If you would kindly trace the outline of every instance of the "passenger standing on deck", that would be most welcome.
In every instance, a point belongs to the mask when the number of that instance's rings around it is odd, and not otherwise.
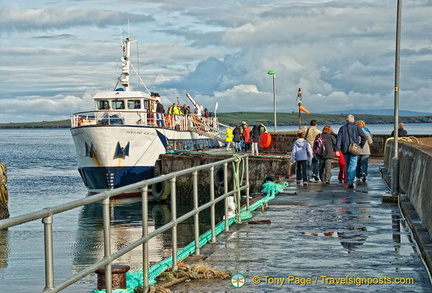
[[[234,148],[236,152],[240,152],[242,149],[241,143],[242,137],[241,129],[240,128],[239,124],[236,124],[236,126],[233,131],[233,134]]]
[[[258,144],[260,133],[259,127],[256,125],[254,125],[251,132],[252,151],[252,155],[259,155],[258,146]]]
[[[245,146],[244,147],[245,152],[249,150],[250,146],[250,134],[251,130],[246,123],[245,125],[244,123],[243,128],[243,132],[242,134]]]
[[[226,145],[226,149],[227,151],[231,150],[231,144],[233,141],[233,130],[231,126],[229,126],[226,130],[226,139],[225,137]]]
[[[334,157],[334,148],[336,144],[336,139],[333,133],[332,129],[328,124],[322,129],[322,134],[317,134],[317,138],[321,135],[322,139],[324,140],[323,145],[323,149],[322,154],[318,154],[320,169],[319,173],[321,181],[326,184],[330,183],[332,165],[332,161]]]
[[[165,111],[163,106],[157,99],[156,102],[156,117],[157,125],[160,127],[164,127],[165,123],[164,122],[164,113]]]
[[[300,181],[303,180],[303,185],[308,185],[307,165],[307,161],[311,159],[313,155],[312,149],[309,143],[303,137],[303,133],[299,132],[297,135],[297,139],[294,143],[292,149],[290,161],[292,163],[296,162],[296,180],[297,184],[300,184]]]
[[[317,129],[317,120],[312,120],[310,121],[310,125],[311,126],[307,127],[306,126],[301,129],[302,134],[303,133],[304,137],[309,143],[312,148],[314,141],[316,137],[321,131]],[[308,180],[312,180],[313,177],[317,182],[319,180],[318,176],[319,172],[319,162],[318,157],[314,153],[312,157],[312,158],[308,160],[307,164],[308,174]]]
[[[358,125],[354,124],[354,116],[350,114],[347,116],[345,125],[341,126],[338,132],[336,144],[336,150],[341,150],[343,154],[346,163],[348,188],[354,188],[354,185],[353,185],[356,174],[357,163],[358,161],[358,156],[350,153],[348,150],[350,144],[355,143],[362,147],[364,146],[367,140],[367,136],[364,132]]]
[[[362,151],[359,157],[356,170],[356,176],[358,180],[362,179],[363,182],[367,181],[366,180],[368,168],[368,160],[371,153],[370,152],[370,146],[373,142],[370,132],[366,131],[366,126],[364,122],[365,121],[359,120],[356,124],[360,127],[361,127],[367,137],[367,140],[364,146],[363,145]]]

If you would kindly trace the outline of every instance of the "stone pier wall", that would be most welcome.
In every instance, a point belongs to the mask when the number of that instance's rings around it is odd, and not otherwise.
[[[292,174],[294,165],[290,163],[288,156],[261,156],[259,157],[250,157],[248,162],[249,170],[249,175],[250,193],[260,192],[260,187],[267,176],[272,176],[278,179],[278,177],[288,177]],[[208,154],[163,154],[158,162],[161,174],[166,174],[177,171],[218,161],[231,157],[231,154],[212,155]],[[177,201],[187,203],[192,199],[192,175],[185,176],[181,176],[176,179],[177,189]],[[209,194],[209,181],[210,171],[199,171],[198,176],[199,193],[201,197]],[[219,168],[223,169],[223,165],[215,169],[215,185],[217,194],[223,194],[223,182],[218,179],[217,173]],[[228,180],[229,188],[232,188],[234,175],[232,163],[228,163]],[[241,162],[239,176],[246,176],[243,171],[243,162]],[[203,197],[202,202],[207,200]]]
[[[401,194],[405,194],[417,213],[423,224],[432,236],[432,160],[432,138],[428,138],[420,138],[419,143],[399,141],[398,147],[399,169],[398,175],[399,177],[399,188]],[[390,141],[386,147],[385,167],[389,172],[391,169],[391,159],[394,153],[394,142]]]

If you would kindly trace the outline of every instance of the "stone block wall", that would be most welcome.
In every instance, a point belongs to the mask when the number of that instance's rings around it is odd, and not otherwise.
[[[430,138],[419,139],[420,144],[416,143],[399,141],[398,147],[399,169],[398,175],[399,177],[399,185],[400,193],[406,194],[407,198],[413,206],[430,235],[432,235],[432,150],[432,146]],[[387,143],[386,151],[385,166],[387,170],[391,170],[391,158],[394,152],[394,141]]]

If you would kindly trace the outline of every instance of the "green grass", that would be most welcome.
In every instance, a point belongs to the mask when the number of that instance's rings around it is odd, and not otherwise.
[[[266,125],[273,125],[273,113],[263,112],[231,112],[229,113],[217,113],[217,117],[221,123],[230,125],[241,124],[242,121],[246,121],[250,125],[254,125],[262,122]],[[0,128],[70,128],[70,120],[60,120],[58,121],[26,122],[22,123],[0,123]],[[302,125],[308,125],[311,119],[316,119],[320,125],[327,125],[342,124],[345,122],[346,114],[308,114],[302,113],[301,115]],[[394,120],[393,116],[385,115],[376,115],[354,114],[357,121],[358,120],[364,120],[366,124],[391,124]],[[277,122],[279,126],[294,125],[298,125],[298,113],[277,113]],[[432,123],[432,116],[399,116],[399,122],[408,123]]]

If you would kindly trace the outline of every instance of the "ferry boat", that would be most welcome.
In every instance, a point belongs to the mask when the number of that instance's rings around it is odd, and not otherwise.
[[[147,92],[132,90],[130,86],[130,75],[131,69],[135,70],[131,62],[131,46],[133,42],[128,38],[122,43],[121,73],[113,90],[99,92],[94,96],[95,110],[71,114],[71,133],[74,141],[78,162],[78,170],[86,187],[90,193],[95,193],[124,186],[159,175],[156,167],[159,156],[169,150],[198,150],[208,148],[219,147],[224,140],[220,137],[219,124],[216,117],[201,116],[203,107],[197,103],[189,94],[185,94],[195,107],[195,113],[190,113],[186,115],[162,113],[156,113],[156,104],[160,102],[160,95],[149,91],[136,71],[135,72]]]

